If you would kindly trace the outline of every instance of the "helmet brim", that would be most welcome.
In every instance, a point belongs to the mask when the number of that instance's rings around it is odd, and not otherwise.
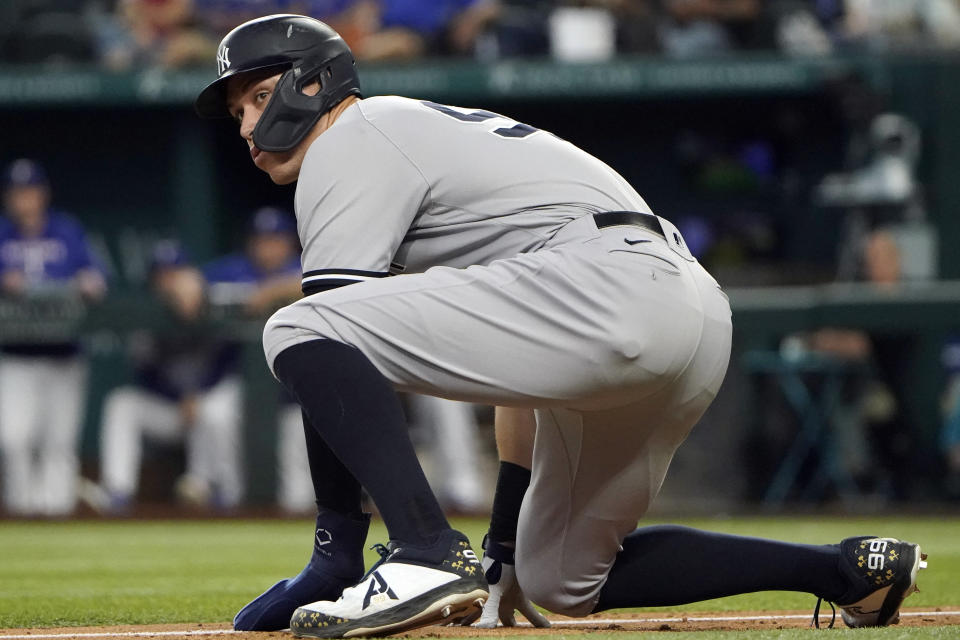
[[[290,63],[275,63],[260,66],[236,70],[228,70],[221,76],[206,86],[197,97],[194,103],[194,110],[201,118],[210,119],[227,118],[231,117],[226,103],[228,82],[231,78],[275,68],[278,72],[290,67]]]

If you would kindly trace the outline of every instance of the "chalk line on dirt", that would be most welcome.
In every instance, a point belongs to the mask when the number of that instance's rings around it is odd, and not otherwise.
[[[597,618],[570,620],[552,620],[553,627],[574,626],[589,626],[613,624],[670,624],[704,622],[737,622],[811,619],[811,614],[775,614],[777,615],[725,616],[679,616],[658,618],[646,617]],[[243,633],[230,629],[193,629],[195,630],[90,632],[78,633],[63,632],[53,633],[35,633],[10,635],[0,632],[0,640],[44,640],[64,638],[123,638],[181,636],[206,636],[229,635]],[[952,615],[957,615],[958,611],[901,611],[901,617],[934,617]],[[519,627],[530,627],[530,623],[521,623]]]

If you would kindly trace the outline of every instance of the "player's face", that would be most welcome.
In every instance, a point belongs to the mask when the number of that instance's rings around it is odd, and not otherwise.
[[[315,136],[309,135],[296,147],[286,152],[269,152],[257,148],[253,140],[253,132],[270,99],[282,73],[265,72],[271,75],[252,73],[232,78],[227,84],[227,106],[230,113],[240,126],[240,134],[247,142],[254,165],[267,173],[276,184],[289,184],[297,179],[307,149]],[[320,88],[316,85],[304,87],[304,93],[313,94]]]

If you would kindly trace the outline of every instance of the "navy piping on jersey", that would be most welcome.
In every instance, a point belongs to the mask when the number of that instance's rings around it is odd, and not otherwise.
[[[301,289],[304,294],[308,296],[320,292],[366,280],[388,277],[390,273],[347,269],[322,269],[309,271],[303,274]]]

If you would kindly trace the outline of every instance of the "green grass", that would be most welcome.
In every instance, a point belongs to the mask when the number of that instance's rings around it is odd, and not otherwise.
[[[309,556],[312,528],[310,521],[217,521],[129,522],[124,521],[35,523],[5,522],[0,525],[0,628],[40,627],[173,622],[227,622],[240,607],[279,578],[296,574]],[[960,606],[960,520],[939,518],[849,519],[805,518],[748,518],[684,520],[682,524],[718,531],[811,543],[835,542],[848,535],[877,533],[919,542],[930,555],[930,568],[922,573],[921,592],[908,600],[910,607]],[[800,593],[767,592],[661,609],[665,612],[812,609],[814,597]],[[895,628],[873,632],[870,638],[945,637],[939,630]],[[477,546],[485,528],[484,521],[455,521]],[[794,638],[794,631],[772,631],[750,636],[758,638]],[[374,522],[368,542],[385,541],[383,525]],[[703,634],[679,632],[669,635],[672,640],[689,637],[703,638]],[[557,632],[564,637],[579,637],[575,630]],[[711,638],[728,638],[726,634],[711,634]],[[368,551],[368,563],[376,557]],[[948,636],[956,637],[956,626]]]

